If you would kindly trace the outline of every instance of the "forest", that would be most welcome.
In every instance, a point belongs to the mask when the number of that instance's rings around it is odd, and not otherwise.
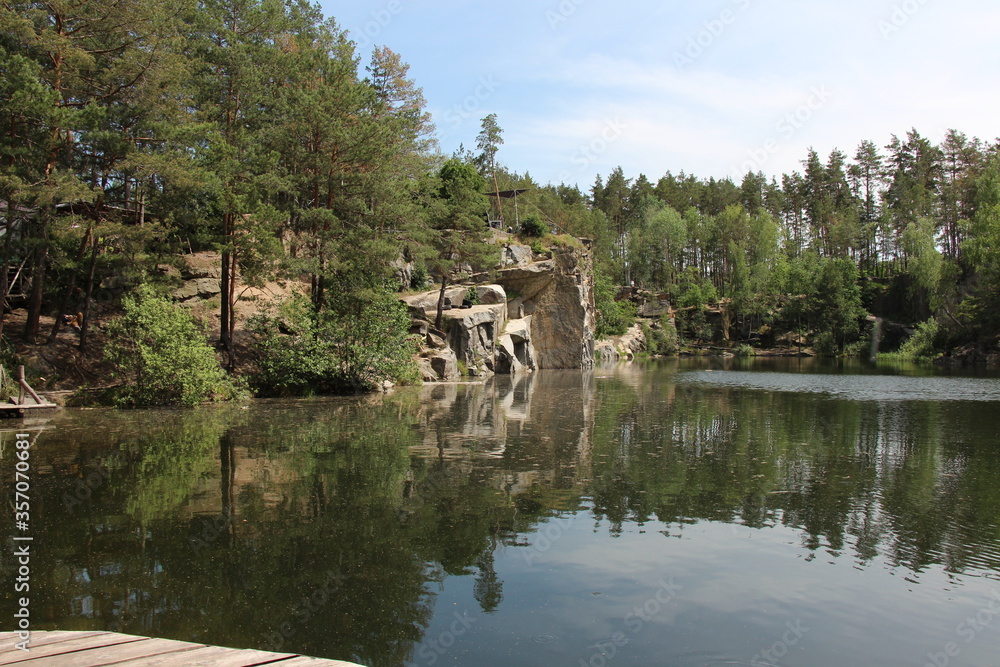
[[[616,168],[585,191],[575,184],[542,184],[502,163],[503,131],[495,114],[485,116],[473,150],[442,155],[422,93],[400,56],[384,46],[362,55],[348,33],[303,0],[180,0],[169,4],[128,0],[0,1],[0,285],[6,305],[24,307],[23,329],[0,328],[7,363],[15,345],[52,345],[67,314],[80,312],[79,348],[86,351],[101,285],[122,284],[127,292],[117,305],[127,316],[109,328],[108,358],[129,376],[159,377],[176,365],[177,348],[156,367],[136,367],[151,349],[202,335],[169,302],[163,267],[192,251],[217,251],[222,292],[208,345],[193,354],[208,379],[202,388],[170,399],[184,403],[218,391],[227,380],[204,360],[217,351],[230,374],[246,355],[265,360],[256,379],[259,394],[275,390],[275,378],[296,378],[289,386],[327,391],[357,390],[408,377],[408,322],[397,292],[449,284],[494,266],[496,250],[488,245],[489,192],[528,188],[518,202],[521,238],[544,243],[565,235],[594,239],[599,335],[619,334],[635,317],[615,287],[628,284],[665,294],[682,311],[678,333],[692,341],[705,337],[703,310],[711,305],[728,313],[731,341],[765,346],[776,331],[794,331],[824,354],[855,354],[869,337],[869,313],[916,329],[909,354],[923,356],[969,344],[986,351],[996,346],[1000,226],[1000,147],[952,130],[938,145],[912,129],[883,146],[863,140],[853,154],[807,152],[800,172],[773,178],[749,172],[740,183],[668,171],[657,181]],[[236,345],[236,306],[247,289],[279,278],[304,278],[310,289],[280,315],[256,318],[256,350]],[[118,401],[133,404],[159,400],[131,392]],[[410,284],[400,284],[398,264],[412,265]]]

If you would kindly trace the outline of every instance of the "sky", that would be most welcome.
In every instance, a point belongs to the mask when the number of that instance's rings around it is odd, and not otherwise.
[[[824,160],[834,148],[852,156],[863,139],[882,146],[914,129],[937,144],[951,128],[992,143],[1000,134],[1000,3],[990,0],[842,0],[835,2],[775,0],[618,0],[508,0],[504,2],[450,0],[320,0],[324,15],[349,31],[364,64],[375,46],[388,46],[410,65],[410,77],[421,87],[435,122],[441,152],[451,154],[461,145],[474,150],[482,117],[495,112],[504,140],[497,157],[509,170],[530,174],[536,182],[576,184],[587,191],[597,177],[620,165],[628,179],[644,173],[653,183],[667,172],[740,180],[749,170],[775,176],[800,170],[810,147]]]

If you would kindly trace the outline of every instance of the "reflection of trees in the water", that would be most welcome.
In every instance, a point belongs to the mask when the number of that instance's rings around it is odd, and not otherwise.
[[[343,400],[311,406],[274,404],[237,413],[217,411],[162,414],[160,424],[119,438],[120,462],[102,488],[70,516],[52,516],[37,539],[48,546],[35,565],[41,591],[35,609],[49,610],[51,627],[101,629],[351,658],[370,665],[397,665],[408,659],[430,617],[433,603],[426,581],[426,558],[420,554],[425,520],[406,522],[401,513],[400,489],[408,471],[407,451],[416,434],[399,404],[364,405]],[[55,507],[67,482],[63,476],[45,479],[46,505]]]
[[[594,511],[618,531],[624,522],[656,520],[681,524],[697,520],[736,521],[756,528],[780,523],[802,529],[804,547],[839,553],[850,549],[862,565],[882,554],[889,562],[917,571],[934,562],[955,573],[970,566],[1000,570],[997,523],[1000,518],[1000,469],[997,465],[996,421],[984,418],[982,403],[855,402],[807,395],[685,385],[673,387],[668,396],[612,382],[598,385],[600,409],[594,435]]]
[[[56,472],[37,479],[40,556],[34,563],[41,623],[65,629],[104,629],[346,658],[373,665],[395,665],[409,659],[433,613],[437,584],[447,576],[474,577],[473,595],[486,613],[503,605],[503,583],[493,564],[499,551],[513,548],[555,513],[579,511],[586,503],[617,532],[630,522],[659,521],[681,525],[703,520],[796,527],[808,549],[852,554],[862,565],[879,557],[916,571],[938,562],[954,573],[974,568],[1000,570],[997,527],[1000,516],[1000,479],[994,417],[984,418],[982,403],[859,403],[816,396],[675,384],[661,373],[545,373],[472,386],[456,385],[404,390],[387,398],[257,402],[249,408],[80,415],[41,437],[68,438],[62,445],[43,442],[36,459]],[[108,470],[87,501],[67,510],[63,497],[102,462]]]

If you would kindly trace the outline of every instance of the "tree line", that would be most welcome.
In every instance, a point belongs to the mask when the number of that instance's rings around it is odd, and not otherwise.
[[[245,290],[277,277],[307,277],[307,308],[292,307],[284,316],[299,333],[297,353],[312,359],[333,349],[355,357],[372,336],[393,339],[392,354],[399,353],[408,328],[392,315],[382,327],[375,320],[403,308],[388,296],[401,286],[395,278],[400,261],[444,283],[485,262],[487,200],[485,176],[469,161],[447,160],[437,149],[423,96],[398,54],[385,47],[375,48],[364,65],[347,33],[303,0],[182,0],[169,4],[136,0],[0,2],[0,220],[3,226],[0,293],[9,302],[14,290],[24,299],[27,315],[22,337],[29,344],[55,340],[64,313],[83,311],[80,347],[86,346],[92,304],[103,281],[134,287],[155,279],[158,266],[188,251],[217,250],[221,288],[218,339],[231,367],[236,364],[235,307]],[[369,383],[370,378],[340,377],[334,384],[347,387]],[[56,315],[51,332],[39,328],[42,313]],[[344,361],[361,369],[372,359]],[[335,343],[305,339],[336,336]]]
[[[783,326],[819,337],[825,350],[842,351],[859,338],[865,311],[913,323],[936,318],[943,341],[980,340],[996,332],[999,295],[995,247],[1000,236],[1000,160],[997,148],[952,130],[938,146],[914,130],[882,147],[863,141],[852,158],[837,150],[824,159],[810,150],[801,172],[770,179],[751,172],[740,183],[669,172],[656,182],[615,169],[585,192],[575,185],[541,185],[498,161],[503,132],[494,113],[484,118],[474,152],[462,148],[450,157],[440,154],[424,99],[399,55],[382,46],[362,57],[346,32],[304,0],[181,0],[168,4],[126,0],[1,1],[0,9],[0,296],[23,298],[27,316],[22,332],[0,332],[32,343],[54,342],[65,313],[83,312],[80,348],[86,347],[93,305],[102,285],[157,284],[158,268],[188,251],[217,250],[221,288],[217,339],[231,369],[237,362],[235,306],[246,290],[278,277],[305,277],[310,289],[302,302],[256,325],[273,365],[262,375],[290,379],[279,391],[360,388],[383,376],[405,375],[406,321],[394,296],[399,289],[444,286],[496,263],[486,220],[519,221],[524,237],[562,233],[595,239],[601,334],[616,331],[629,321],[629,313],[614,298],[616,283],[666,292],[675,304],[692,310],[683,330],[691,339],[704,335],[703,308],[723,300],[734,338],[749,338]],[[499,192],[525,188],[514,214]],[[55,316],[51,330],[41,331],[42,313]]]
[[[506,174],[506,186],[538,188],[523,197],[522,208],[545,219],[558,230],[595,238],[600,284],[634,285],[667,294],[675,306],[694,307],[723,302],[732,320],[733,339],[749,339],[775,325],[814,334],[824,351],[841,352],[865,335],[863,319],[867,312],[911,325],[932,319],[940,324],[938,346],[978,342],[995,335],[998,324],[997,242],[1000,232],[1000,143],[989,144],[951,129],[937,145],[914,129],[882,146],[863,140],[852,156],[835,149],[826,158],[811,148],[802,162],[803,170],[768,179],[763,173],[747,173],[740,182],[669,172],[654,182],[642,174],[627,178],[620,166],[596,180],[587,193],[572,185],[538,187],[528,175]],[[627,318],[606,329],[619,333]],[[615,307],[605,299],[604,320]]]

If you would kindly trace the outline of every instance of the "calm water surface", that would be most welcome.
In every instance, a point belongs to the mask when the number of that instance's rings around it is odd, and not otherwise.
[[[388,397],[275,401],[191,411],[67,410],[33,427],[32,606],[34,629],[105,629],[231,646],[296,652],[375,665],[876,665],[997,666],[1000,657],[1000,379],[794,361],[750,364],[695,362],[601,368],[589,373],[545,372],[522,378],[401,390]],[[13,429],[5,429],[0,466],[8,496],[13,464]],[[11,586],[4,584],[0,628],[10,630],[13,607]],[[3,549],[3,580],[14,579],[10,550]]]

